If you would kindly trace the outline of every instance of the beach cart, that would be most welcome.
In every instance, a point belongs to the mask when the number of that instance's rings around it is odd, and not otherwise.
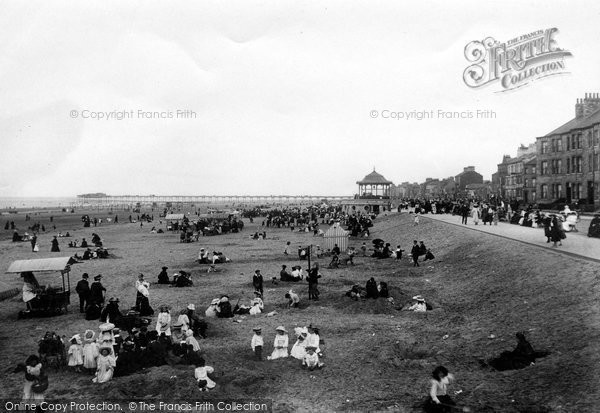
[[[60,257],[56,258],[51,258],[14,261],[9,267],[6,273],[15,274],[20,274],[24,281],[23,292],[23,299],[27,308],[19,313],[19,318],[36,317],[45,317],[63,314],[67,312],[70,301],[70,265],[77,262],[71,257]],[[56,284],[56,273],[60,274],[61,281]]]

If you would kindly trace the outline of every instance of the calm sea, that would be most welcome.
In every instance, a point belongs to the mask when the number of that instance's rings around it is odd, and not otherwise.
[[[57,208],[68,207],[77,201],[77,197],[0,197],[0,208],[4,209],[9,208],[16,208],[21,209],[26,208],[30,208],[34,209],[39,208]]]

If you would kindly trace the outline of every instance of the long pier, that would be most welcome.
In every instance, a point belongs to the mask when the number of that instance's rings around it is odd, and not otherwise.
[[[110,207],[123,205],[131,206],[158,205],[170,203],[174,205],[180,204],[199,205],[285,205],[301,205],[318,203],[324,200],[331,202],[337,203],[353,199],[353,196],[331,196],[309,195],[259,195],[255,196],[249,195],[199,195],[195,196],[179,195],[168,196],[164,195],[107,195],[105,196],[78,196],[77,201],[74,206],[82,207],[86,206],[99,207]]]

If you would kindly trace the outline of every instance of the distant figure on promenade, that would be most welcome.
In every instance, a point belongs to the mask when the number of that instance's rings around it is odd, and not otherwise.
[[[469,209],[468,205],[464,204],[461,208],[461,213],[462,219],[461,223],[467,225],[467,221],[469,214]]]

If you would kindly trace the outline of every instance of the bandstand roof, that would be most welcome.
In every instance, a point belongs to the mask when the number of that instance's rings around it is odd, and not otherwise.
[[[369,185],[386,184],[390,185],[394,183],[386,179],[380,174],[373,170],[374,171],[367,175],[360,181],[355,182],[360,185]]]

